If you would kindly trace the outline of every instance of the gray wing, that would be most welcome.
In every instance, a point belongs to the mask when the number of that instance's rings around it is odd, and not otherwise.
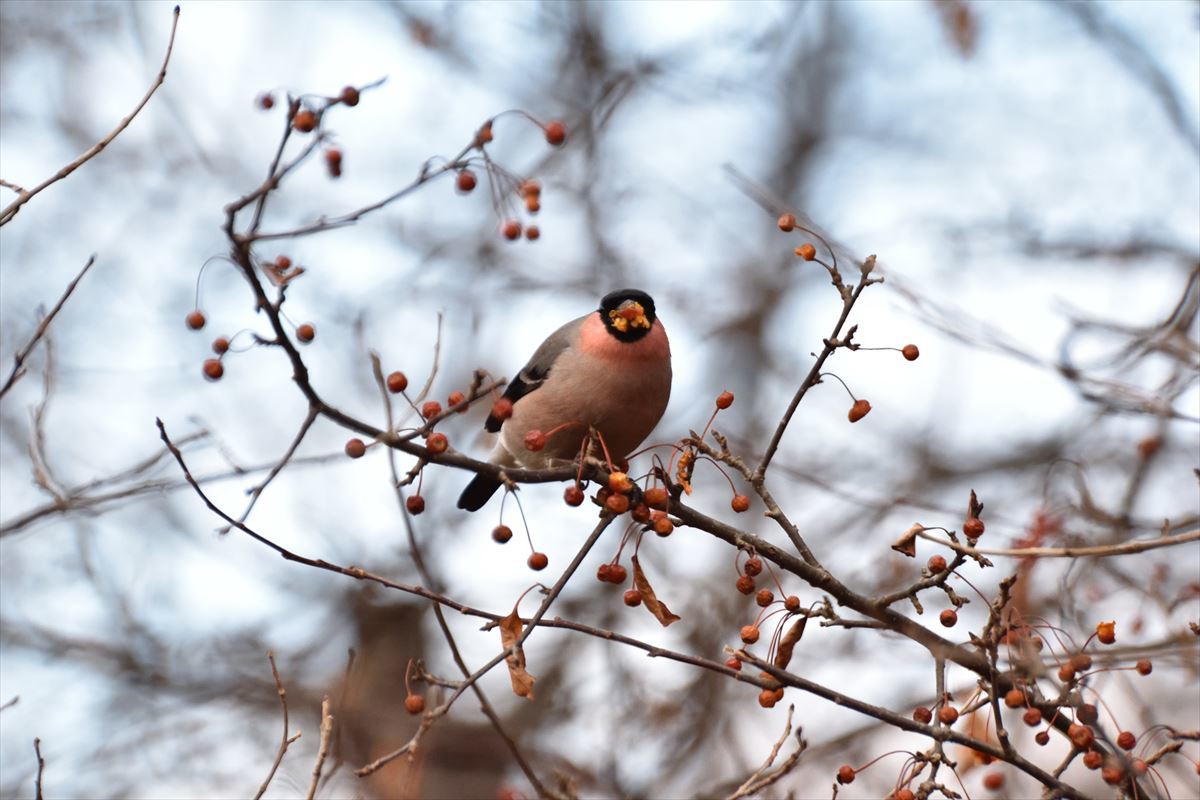
[[[577,337],[579,327],[589,314],[562,325],[541,344],[527,363],[507,386],[503,396],[515,404],[521,398],[534,391],[545,381],[558,357],[573,344]],[[498,432],[502,425],[501,421],[490,414],[485,423],[485,429],[490,432]]]

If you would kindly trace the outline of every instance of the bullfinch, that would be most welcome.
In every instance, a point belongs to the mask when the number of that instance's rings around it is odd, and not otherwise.
[[[501,434],[489,462],[503,466],[539,468],[576,458],[591,427],[597,429],[613,459],[626,457],[648,436],[663,415],[669,400],[672,376],[669,342],[661,321],[657,319],[653,299],[642,290],[624,289],[604,296],[597,310],[567,323],[549,336],[506,388],[503,397],[512,402],[512,415],[504,421],[490,414],[484,425],[487,431]],[[481,474],[474,477],[458,499],[458,507],[474,512],[483,506],[501,485],[500,480]],[[544,448],[535,452],[525,448],[526,433],[537,430],[547,434]]]

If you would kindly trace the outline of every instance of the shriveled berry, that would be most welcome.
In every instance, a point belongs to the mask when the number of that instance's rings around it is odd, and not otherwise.
[[[533,552],[527,560],[528,567],[536,572],[544,569],[548,566],[548,556],[541,552]]]
[[[389,391],[394,394],[403,392],[408,387],[408,380],[403,372],[395,371],[387,375],[386,384]]]
[[[797,221],[795,215],[791,213],[785,213],[779,217],[777,224],[780,230],[784,232],[791,232],[796,226]]]
[[[760,691],[758,698],[759,705],[764,708],[773,708],[778,702],[775,695],[775,691],[770,689],[764,689]]]
[[[536,225],[529,225],[525,230],[526,239],[530,241],[537,241],[540,237],[540,228]],[[534,213],[537,209],[535,208],[530,210]]]
[[[413,715],[421,714],[425,708],[425,703],[423,697],[413,694],[406,696],[405,705],[406,711]]]
[[[302,343],[306,344],[314,340],[315,336],[315,327],[310,323],[303,323],[297,327],[296,332],[297,339]]]
[[[748,497],[739,493],[733,497],[731,501],[731,506],[734,511],[738,513],[742,513],[748,510],[750,506],[750,501]]]
[[[640,502],[633,506],[631,513],[632,518],[637,522],[645,524],[649,522],[651,514],[649,507],[644,502]]]
[[[1068,737],[1076,747],[1082,750],[1089,748],[1095,743],[1095,736],[1093,730],[1088,726],[1077,723],[1073,723],[1069,725],[1067,732]]]
[[[218,355],[222,355],[228,351],[230,347],[230,343],[228,339],[224,337],[219,337],[212,342],[212,351]]]
[[[1091,668],[1093,663],[1092,657],[1086,653],[1077,653],[1070,658],[1071,664],[1077,672],[1085,672]]]
[[[955,707],[950,705],[944,705],[938,709],[937,717],[940,722],[945,725],[953,725],[958,719],[959,713]]]
[[[740,631],[740,637],[743,642],[747,644],[753,644],[758,641],[760,635],[759,628],[754,625],[749,625],[741,627]]]
[[[1082,759],[1084,766],[1090,770],[1097,770],[1103,765],[1103,756],[1097,750],[1088,750],[1084,755]]]
[[[661,537],[667,537],[674,531],[674,525],[672,521],[664,515],[654,520],[653,527],[656,534]]]
[[[1004,698],[1005,705],[1010,708],[1018,708],[1025,705],[1025,696],[1023,691],[1018,688],[1013,688],[1008,691]]]
[[[492,142],[494,138],[493,127],[492,120],[487,120],[476,133],[475,142],[475,147],[482,147],[482,145]]]
[[[463,194],[469,193],[474,190],[477,184],[477,179],[474,173],[468,169],[464,169],[457,173],[455,182],[457,191]]]
[[[629,510],[630,504],[629,497],[623,494],[613,493],[605,500],[605,507],[614,514],[623,514]]]
[[[765,588],[760,590],[756,593],[755,598],[757,605],[764,608],[770,605],[774,602],[774,596],[771,590]]]
[[[1115,643],[1115,621],[1102,621],[1096,625],[1097,640],[1106,645]]]
[[[632,607],[639,606],[642,602],[642,593],[636,589],[629,589],[624,592],[623,597],[623,601],[627,606]]]
[[[362,457],[366,451],[366,446],[362,439],[356,438],[349,439],[344,448],[346,455],[354,459]]]
[[[735,585],[738,591],[745,595],[749,595],[755,592],[755,582],[752,576],[746,575],[741,575],[736,580]]]
[[[716,407],[721,410],[728,409],[733,403],[735,398],[733,393],[728,391],[724,391],[716,398]]]
[[[490,415],[495,419],[502,422],[511,417],[513,412],[513,402],[507,398],[502,397],[496,400],[491,407]]]
[[[430,401],[424,402],[421,408],[422,417],[427,420],[432,419],[440,415],[443,409],[439,401]]]
[[[185,321],[188,328],[192,330],[198,330],[203,328],[206,323],[206,316],[198,309],[196,309],[186,315]]]
[[[503,236],[510,241],[515,241],[520,237],[522,230],[521,224],[515,220],[506,220],[502,226],[501,231]]]
[[[1043,719],[1041,711],[1035,707],[1030,707],[1025,712],[1022,718],[1024,723],[1030,727],[1035,727],[1039,725]]]
[[[360,97],[359,90],[352,86],[345,86],[342,90],[339,96],[340,101],[347,106],[354,107],[359,103]]]
[[[501,524],[494,528],[491,535],[494,541],[500,544],[507,543],[513,537],[513,531],[509,526]]]
[[[206,359],[203,364],[203,374],[206,379],[214,382],[220,379],[223,375],[224,370],[220,359]]]
[[[413,515],[420,515],[425,509],[425,501],[422,495],[413,495],[406,498],[406,507],[409,513]]]
[[[626,473],[617,471],[610,474],[608,481],[608,487],[614,492],[625,494],[629,493],[632,489],[634,485]]]
[[[604,563],[598,567],[596,576],[599,581],[604,582],[610,582],[612,565],[608,563]],[[494,532],[492,536],[496,536]]]
[[[1141,675],[1145,676],[1151,674],[1153,667],[1151,660],[1146,658],[1144,658],[1137,661],[1135,667],[1136,671]]]
[[[760,558],[754,556],[746,560],[744,569],[745,574],[752,576],[757,576],[763,571],[763,564]]]
[[[838,783],[843,785],[852,783],[854,781],[856,773],[852,766],[844,764],[838,768],[836,779]]]
[[[317,118],[314,112],[308,109],[302,109],[298,111],[293,119],[292,126],[297,132],[308,133],[315,129],[317,122]]]
[[[798,612],[801,604],[798,596],[791,595],[785,598],[784,604],[787,611],[793,613]]]
[[[547,142],[553,146],[560,146],[565,142],[566,136],[566,128],[564,123],[560,121],[550,121],[545,127],[545,135]]]
[[[816,248],[810,243],[806,243],[794,249],[795,255],[807,261],[813,261],[816,257]]]
[[[918,347],[914,344],[908,344],[903,347],[901,351],[903,356],[906,360],[911,362],[917,360],[920,354]]]
[[[978,539],[984,532],[985,526],[982,520],[977,517],[971,517],[966,519],[963,525],[963,533],[970,539]]]
[[[1072,681],[1075,677],[1075,668],[1068,662],[1060,666],[1057,673],[1060,680],[1065,683]]]
[[[434,432],[427,437],[426,442],[426,446],[430,453],[435,455],[440,454],[446,451],[448,447],[448,438],[442,432]]]
[[[567,505],[576,507],[582,504],[585,498],[582,488],[575,483],[564,490],[564,500]]]
[[[865,417],[871,411],[871,405],[866,399],[856,399],[848,413],[848,419],[851,423],[855,423]]]
[[[621,564],[615,564],[611,566],[610,575],[610,582],[616,584],[620,584],[624,583],[627,577],[627,571]]]
[[[947,566],[947,563],[944,557],[936,553],[935,555],[931,556],[927,563],[927,569],[932,574],[938,574],[946,570]]]
[[[463,413],[470,408],[465,404],[466,398],[463,392],[456,390],[448,394],[447,403],[447,408],[453,408],[459,413]]]
[[[933,718],[933,712],[927,707],[919,706],[914,709],[912,716],[915,721],[922,724],[929,724]]]
[[[668,494],[666,489],[662,487],[656,486],[645,491],[643,496],[645,501],[650,507],[658,509],[665,509],[668,502]]]
[[[1136,736],[1130,731],[1121,731],[1118,736],[1116,742],[1119,747],[1125,750],[1131,750],[1136,746],[1137,742]]]
[[[1077,710],[1078,719],[1082,722],[1089,725],[1094,724],[1098,721],[1099,717],[1097,705],[1085,703],[1080,705]]]
[[[535,452],[542,450],[545,446],[546,442],[546,435],[539,430],[529,430],[524,437],[524,445],[526,449]]]
[[[1050,738],[1048,732],[1043,730],[1035,734],[1035,742],[1040,746],[1046,746],[1049,742]]]
[[[954,609],[944,609],[939,616],[940,623],[945,627],[951,627],[955,626],[958,620],[958,615]]]

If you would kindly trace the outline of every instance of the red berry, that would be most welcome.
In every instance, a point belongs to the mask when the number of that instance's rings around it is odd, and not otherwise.
[[[386,384],[389,391],[394,394],[403,392],[407,388],[408,382],[407,378],[403,372],[395,371],[387,375]]]
[[[1117,765],[1104,766],[1101,773],[1103,780],[1110,785],[1116,785],[1121,783],[1124,779],[1125,775],[1123,769]],[[1200,772],[1200,766],[1197,771]]]
[[[751,556],[746,562],[744,569],[745,574],[752,576],[757,576],[763,571],[763,564],[761,559],[756,556]]]
[[[345,86],[341,92],[339,99],[344,105],[352,107],[356,106],[359,102],[360,97],[359,90],[352,86]]]
[[[509,541],[513,537],[513,532],[509,526],[501,524],[496,526],[493,530],[491,535],[494,541],[500,544],[503,544]]]
[[[765,608],[772,604],[774,600],[774,596],[771,590],[765,588],[757,591],[755,598],[757,604],[761,607]]]
[[[515,241],[520,237],[522,230],[521,224],[515,220],[507,220],[502,226],[501,231],[503,236],[510,241]]]
[[[960,715],[956,708],[950,705],[945,705],[938,709],[937,718],[943,724],[948,726],[954,724]]]
[[[915,721],[922,724],[929,724],[933,718],[933,712],[928,708],[923,706],[919,706],[914,709],[912,716]]]
[[[750,506],[750,501],[748,497],[744,495],[738,494],[733,497],[731,501],[731,506],[734,511],[738,513],[742,513],[748,510]]]
[[[629,510],[630,502],[627,495],[616,493],[611,493],[605,501],[605,507],[613,513],[618,515],[623,514]]]
[[[198,330],[204,327],[206,320],[205,315],[198,309],[187,314],[185,319],[187,327],[192,330]]]
[[[932,574],[938,574],[946,570],[947,566],[947,562],[943,556],[936,554],[931,556],[927,563],[927,569]]]
[[[867,415],[871,409],[870,403],[864,399],[858,399],[853,403],[852,407],[848,413],[848,418],[851,423],[857,422]]]
[[[753,644],[758,641],[760,633],[758,627],[754,625],[749,625],[741,627],[740,631],[740,637],[745,644]]]
[[[799,611],[800,607],[800,599],[794,595],[790,595],[785,600],[785,607],[788,612],[795,613]]]
[[[1079,706],[1077,712],[1078,719],[1082,722],[1090,725],[1095,723],[1099,720],[1098,708],[1093,704],[1086,703]]]
[[[627,571],[621,564],[615,564],[611,566],[610,575],[610,582],[617,584],[623,584],[627,577]]]
[[[674,525],[672,521],[664,515],[654,520],[653,527],[656,534],[661,537],[667,537],[674,531]]]
[[[778,702],[776,698],[775,691],[770,689],[763,689],[758,696],[759,705],[764,708],[773,708]]]
[[[291,267],[292,263],[291,259],[285,255],[281,254],[276,257],[274,262],[276,269],[286,271]]]
[[[608,563],[604,563],[598,567],[596,576],[599,581],[604,582],[610,582],[612,565]]]
[[[366,445],[360,438],[351,438],[346,444],[344,449],[347,456],[354,459],[360,458],[366,453]]]
[[[650,521],[651,512],[648,506],[644,503],[637,503],[632,510],[631,515],[636,522],[645,524]]]
[[[731,657],[727,659],[725,663],[726,667],[734,671],[740,671],[743,665],[740,659],[731,656]]]
[[[341,150],[337,148],[330,148],[325,151],[324,156],[328,171],[333,178],[340,177],[342,170],[342,163],[343,155]]]
[[[464,169],[457,173],[456,182],[456,190],[464,194],[469,193],[477,186],[477,179],[475,175],[471,170]]]
[[[847,764],[844,764],[838,768],[836,779],[839,784],[849,784],[853,782],[856,774],[854,768]]]
[[[568,506],[576,507],[582,504],[585,498],[583,490],[578,485],[574,484],[564,489],[564,500]]]
[[[297,327],[296,332],[297,339],[303,343],[310,343],[315,337],[315,327],[310,323],[304,323]]]
[[[229,351],[230,343],[228,339],[224,337],[219,337],[212,342],[212,351],[218,355],[222,355]]]
[[[723,410],[728,408],[734,403],[734,394],[728,391],[724,391],[716,398],[716,407]]]
[[[425,499],[420,495],[411,495],[406,500],[406,507],[409,513],[413,515],[420,515],[425,509]]]
[[[984,788],[990,791],[998,791],[1003,788],[1005,781],[1005,777],[1004,773],[996,771],[992,771],[985,774],[983,781]]]
[[[1118,736],[1116,742],[1121,749],[1127,750],[1131,750],[1136,746],[1137,742],[1136,736],[1130,731],[1122,731]]]
[[[442,412],[442,407],[440,403],[436,401],[426,401],[422,406],[421,411],[422,417],[428,420],[439,416]]]
[[[945,627],[952,627],[957,624],[958,619],[956,611],[953,609],[944,609],[939,616],[940,623]]]
[[[496,420],[503,422],[512,416],[513,410],[513,403],[507,398],[498,398],[493,404],[489,414]]]
[[[1044,730],[1042,730],[1035,735],[1035,739],[1036,743],[1040,746],[1046,746],[1049,742],[1050,738],[1048,732]]]
[[[632,489],[634,484],[625,472],[613,472],[609,475],[608,484],[609,489],[617,493],[628,494]]]
[[[539,182],[535,179],[526,179],[519,185],[518,190],[520,195],[527,198],[540,196],[541,186]]]
[[[220,379],[223,375],[223,365],[219,359],[206,359],[203,364],[203,373],[206,379],[214,382]]]
[[[564,123],[560,121],[551,121],[545,127],[545,136],[548,143],[554,146],[560,146],[565,142],[566,136],[566,129]]]
[[[642,602],[642,593],[636,589],[629,589],[623,593],[623,601],[627,606],[632,607],[639,606]]]
[[[545,553],[537,552],[533,552],[527,560],[527,563],[530,568],[535,571],[539,571],[546,568],[548,564],[548,558]]]
[[[741,575],[736,580],[735,585],[738,591],[745,595],[749,595],[755,592],[755,582],[752,576],[746,575]]]
[[[274,99],[270,93],[264,93],[259,95],[256,101],[259,107],[264,110],[269,110],[273,107],[275,103]]]
[[[970,539],[977,539],[984,533],[985,527],[984,522],[977,517],[970,517],[963,523],[963,532],[965,536]]]
[[[913,792],[905,786],[893,793],[892,800],[915,800],[915,796]]]
[[[431,454],[437,455],[445,452],[448,447],[448,440],[444,433],[436,432],[429,435],[426,440],[426,447]]]
[[[410,694],[406,697],[405,706],[407,712],[413,715],[423,713],[425,706],[424,698],[418,695]]]
[[[908,344],[903,347],[901,351],[903,356],[906,360],[911,362],[917,360],[920,354],[918,347],[914,344]]]
[[[524,436],[524,445],[526,449],[535,452],[542,450],[545,446],[546,442],[546,435],[539,430],[531,430]]]
[[[1018,688],[1013,688],[1007,692],[1004,698],[1005,705],[1010,708],[1018,708],[1025,705],[1025,696],[1023,691]]]
[[[1095,737],[1094,733],[1090,727],[1077,723],[1072,723],[1068,728],[1067,733],[1068,737],[1076,747],[1082,750],[1089,748],[1095,743]]]
[[[540,239],[540,230],[538,226],[534,225],[531,225],[526,228],[525,233],[527,240],[534,241]],[[536,210],[535,208],[530,210]]]
[[[1058,670],[1058,677],[1064,683],[1072,681],[1075,677],[1075,668],[1068,662],[1060,666]]]
[[[814,246],[810,243],[806,243],[796,248],[794,252],[799,257],[807,261],[813,261],[816,257],[816,251]]]
[[[1042,722],[1042,715],[1039,709],[1035,707],[1031,707],[1026,710],[1023,716],[1023,720],[1026,725],[1030,727],[1036,727]]]
[[[1096,625],[1097,639],[1102,643],[1107,645],[1115,643],[1115,621],[1102,621]]]
[[[447,400],[447,406],[451,408],[462,406],[461,408],[456,409],[460,414],[468,410],[468,406],[464,405],[466,400],[464,393],[456,390],[450,393]]]
[[[1088,750],[1084,755],[1082,760],[1085,767],[1090,770],[1097,770],[1103,765],[1103,757],[1097,750]]]
[[[1143,658],[1136,662],[1136,671],[1141,675],[1145,676],[1151,674],[1153,667],[1150,659]]]
[[[791,232],[796,226],[796,218],[794,214],[786,213],[779,217],[777,225],[782,232]]]
[[[297,132],[308,133],[315,129],[317,122],[317,117],[311,110],[305,109],[298,111],[293,119],[292,126]]]

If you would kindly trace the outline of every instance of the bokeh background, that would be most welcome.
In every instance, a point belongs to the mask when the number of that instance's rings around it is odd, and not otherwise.
[[[918,569],[888,547],[912,522],[957,527],[972,487],[988,506],[987,546],[1027,542],[1039,513],[1061,524],[1044,543],[1102,543],[1196,527],[1200,213],[1200,4],[1180,2],[185,3],[166,83],[125,133],[77,173],[33,199],[0,233],[0,354],[4,368],[91,253],[98,257],[0,411],[0,703],[20,698],[0,713],[0,795],[32,797],[37,736],[42,739],[47,797],[240,797],[257,789],[279,744],[279,707],[265,653],[275,651],[300,739],[289,752],[267,796],[302,795],[316,749],[320,697],[339,701],[338,769],[322,797],[482,797],[530,789],[469,696],[433,729],[419,758],[359,781],[350,769],[405,742],[417,722],[403,713],[403,670],[410,657],[449,678],[457,675],[425,602],[285,562],[240,534],[225,535],[163,454],[153,419],[162,417],[216,501],[234,513],[295,435],[306,409],[281,352],[256,347],[230,357],[220,383],[200,378],[211,337],[260,327],[246,284],[218,257],[202,273],[203,333],[185,330],[202,264],[225,251],[222,206],[260,183],[283,125],[283,103],[266,113],[253,105],[261,91],[328,94],[386,76],[386,83],[325,119],[345,154],[343,178],[331,181],[317,159],[288,179],[267,208],[268,231],[365,206],[409,182],[429,157],[457,153],[484,120],[509,108],[568,122],[568,145],[550,149],[536,128],[511,115],[496,123],[495,159],[544,185],[539,242],[503,242],[486,186],[459,197],[447,177],[345,229],[259,248],[263,259],[283,253],[308,269],[288,294],[288,317],[314,323],[319,336],[304,352],[316,386],[334,406],[383,424],[367,349],[420,385],[431,372],[442,326],[433,397],[465,388],[475,367],[511,376],[544,335],[612,289],[633,285],[653,293],[674,345],[675,392],[654,441],[668,442],[704,425],[716,394],[730,389],[738,399],[717,425],[743,454],[758,453],[841,308],[824,272],[792,256],[795,245],[731,174],[813,218],[856,258],[877,252],[886,283],[867,292],[854,314],[864,346],[922,348],[911,365],[893,351],[838,353],[829,366],[875,409],[850,426],[846,391],[828,379],[805,398],[774,467],[774,491],[826,564],[863,592],[902,586]],[[759,764],[783,728],[784,705],[764,711],[749,687],[562,631],[539,630],[526,645],[538,700],[515,699],[501,670],[481,683],[543,777],[564,776],[587,797],[705,797],[726,795]],[[89,147],[131,110],[159,68],[171,21],[171,3],[0,3],[0,178],[32,186]],[[1123,727],[1200,727],[1200,656],[1186,623],[1200,617],[1200,546],[1117,559],[1039,564],[1023,574],[1027,607],[1083,639],[1099,619],[1118,619],[1120,659],[1154,655],[1155,676],[1135,683],[1119,671],[1099,684]],[[340,454],[347,432],[319,421],[288,469],[263,493],[248,522],[288,548],[410,582],[417,580],[382,453],[352,462]],[[716,659],[753,611],[733,587],[733,553],[699,533],[683,530],[640,551],[659,592],[684,620],[667,630],[589,576],[617,547],[603,540],[555,613]],[[471,516],[453,508],[465,474],[429,469],[415,532],[442,586],[457,600],[504,613],[532,581],[520,536],[502,548],[489,540],[499,503]],[[792,665],[800,674],[903,712],[933,696],[932,662],[908,641],[875,632],[811,628]],[[812,697],[790,697],[811,749],[774,795],[829,796],[835,766],[920,742]],[[591,511],[566,509],[554,485],[521,490],[531,534],[554,568],[565,565],[592,525]],[[475,667],[498,652],[497,635],[450,613],[465,660]],[[480,456],[489,449],[476,411],[445,426],[454,446]],[[900,762],[893,756],[837,796],[878,797],[888,792]],[[717,473],[699,472],[697,504],[727,516],[729,488]],[[1197,773],[1182,757],[1162,765],[1174,797],[1200,797]],[[1015,564],[964,573],[985,595]],[[983,605],[964,584],[963,632],[984,619]],[[973,794],[984,769],[965,764],[961,778]],[[343,681],[348,648],[359,654],[348,685]],[[1036,792],[1012,773],[1010,796]]]

